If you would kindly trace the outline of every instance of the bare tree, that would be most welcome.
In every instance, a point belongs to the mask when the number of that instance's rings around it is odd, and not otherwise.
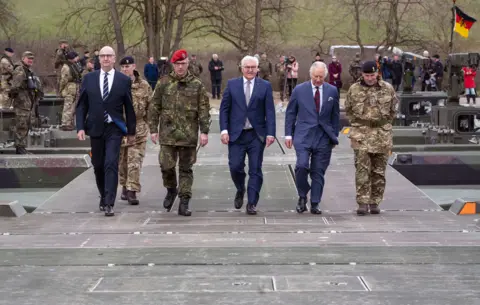
[[[14,12],[14,7],[12,2],[7,0],[0,0],[0,28],[3,32],[10,43],[15,30],[18,26],[18,20]]]
[[[280,19],[283,13],[294,6],[290,4],[290,0],[204,0],[198,4],[204,18],[208,25],[204,30],[205,35],[213,34],[221,38],[232,45],[242,54],[258,52],[268,38],[281,32],[280,23]]]

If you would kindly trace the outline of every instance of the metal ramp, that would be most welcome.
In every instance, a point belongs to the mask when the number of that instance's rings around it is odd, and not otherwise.
[[[1,304],[32,304],[42,302],[53,304],[260,304],[402,304],[480,304],[480,227],[476,216],[458,216],[443,210],[395,170],[388,168],[386,193],[381,215],[356,216],[353,157],[347,138],[342,136],[340,145],[335,149],[326,179],[326,187],[321,205],[323,215],[299,214],[294,212],[297,197],[292,171],[295,164],[295,152],[283,147],[283,116],[278,116],[277,121],[279,142],[266,149],[264,161],[264,183],[256,217],[233,209],[234,187],[228,170],[227,149],[219,140],[218,121],[213,121],[214,133],[210,135],[210,144],[199,151],[191,203],[192,217],[177,217],[178,199],[170,214],[163,210],[162,203],[165,193],[158,164],[158,148],[150,145],[144,164],[139,207],[118,200],[115,207],[116,217],[106,218],[98,210],[98,197],[91,168],[52,196],[33,213],[14,219],[1,219],[0,224],[0,276],[3,281]]]

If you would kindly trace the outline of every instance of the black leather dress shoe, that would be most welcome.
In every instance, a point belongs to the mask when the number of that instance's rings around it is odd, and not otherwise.
[[[317,203],[311,203],[311,214],[322,214],[321,210],[319,208],[319,204]]]
[[[255,215],[257,214],[256,207],[255,205],[251,204],[247,204],[246,211],[247,214],[250,215]]]
[[[102,196],[99,203],[99,207],[100,211],[105,211],[105,201],[103,197]]]
[[[107,216],[105,217],[114,216],[114,214],[113,207],[110,205],[106,205],[105,208],[105,216]]]
[[[244,197],[245,191],[237,191],[234,202],[234,205],[235,209],[241,209],[243,205],[244,201]]]
[[[307,199],[303,197],[299,197],[299,199],[296,208],[297,213],[301,213],[300,214],[306,211],[307,211],[307,205],[306,207],[307,201]]]

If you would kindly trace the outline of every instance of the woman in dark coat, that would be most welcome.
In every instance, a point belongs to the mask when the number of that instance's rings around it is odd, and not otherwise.
[[[211,61],[209,63],[209,70],[211,75],[212,91],[212,98],[215,99],[220,99],[220,95],[222,80],[222,72],[224,69],[223,62],[218,59],[218,55],[213,53]]]
[[[341,90],[343,84],[342,83],[341,77],[342,69],[341,63],[337,60],[336,56],[332,56],[332,62],[328,66],[329,80],[329,84],[333,85],[333,86],[337,87],[338,93],[340,97],[340,88]]]

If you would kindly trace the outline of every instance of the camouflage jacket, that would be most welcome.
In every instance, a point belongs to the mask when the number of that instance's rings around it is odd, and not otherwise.
[[[355,82],[361,77],[362,73],[362,65],[360,61],[354,60],[350,63],[349,69],[349,73],[354,80]]]
[[[1,90],[3,91],[7,91],[10,87],[10,80],[11,80],[14,69],[14,65],[12,61],[8,56],[5,55],[1,57],[0,64],[0,68],[1,80],[0,78],[1,84]]]
[[[61,68],[62,66],[68,62],[66,58],[66,55],[69,51],[68,47],[66,50],[59,48],[57,50],[56,48],[55,55],[54,68],[57,69]]]
[[[261,59],[259,62],[259,73],[260,77],[268,76],[272,75],[272,65],[270,61]]]
[[[89,73],[95,71],[94,69],[90,70],[86,69],[84,69],[81,74],[82,80],[84,76]]]
[[[276,71],[279,78],[283,79],[285,76],[285,66],[283,62],[281,63],[277,63],[275,66],[275,71]]]
[[[132,83],[131,91],[132,93],[132,100],[135,113],[136,117],[136,125],[135,144],[147,141],[149,130],[147,122],[148,120],[148,113],[150,109],[150,103],[152,96],[152,89],[148,82],[140,77],[139,73],[135,73],[135,79]],[[122,141],[122,146],[127,146],[127,136]]]
[[[10,93],[14,100],[14,108],[31,111],[32,107],[33,109],[37,89],[33,88],[29,88],[29,83],[34,86],[38,86],[35,80],[35,76],[29,67],[22,63],[16,67],[13,73],[11,84],[11,89]],[[30,77],[30,83],[28,80]]]
[[[393,120],[395,116],[398,99],[395,91],[391,85],[383,80],[379,80],[377,85],[372,86],[368,86],[363,83],[363,78],[351,86],[347,94],[345,106],[346,115],[350,122],[351,128],[349,136],[351,140],[351,147],[354,149],[365,150],[371,153],[388,153],[392,148],[393,144],[392,137],[393,137],[392,126]]]
[[[199,77],[202,72],[203,72],[203,68],[201,64],[197,61],[195,62],[190,62],[189,65],[189,70],[194,76]]]
[[[199,128],[201,133],[208,134],[210,126],[210,103],[204,86],[200,80],[194,76],[188,71],[186,76],[179,78],[173,70],[169,75],[165,76],[158,81],[153,94],[149,119],[149,126],[151,133],[159,133],[159,142],[164,145],[185,146],[195,147],[198,142],[198,136]]]
[[[64,64],[61,70],[61,75],[59,85],[59,90],[62,94],[62,96],[69,95],[76,95],[78,89],[81,82],[82,77],[77,65],[69,62]]]

